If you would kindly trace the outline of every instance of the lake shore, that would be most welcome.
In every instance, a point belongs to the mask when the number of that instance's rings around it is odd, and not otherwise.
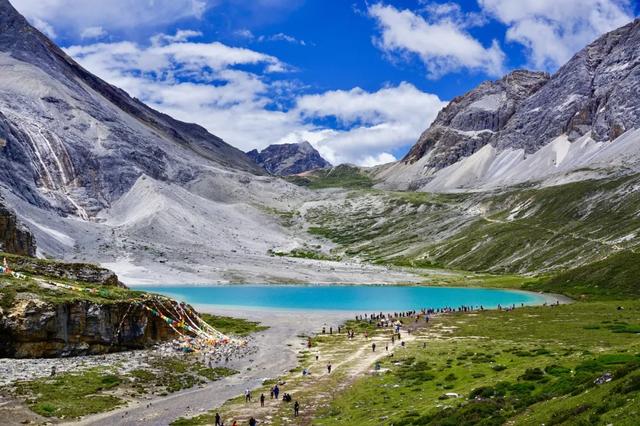
[[[186,262],[182,263],[172,262],[160,263],[142,259],[134,261],[130,259],[120,259],[114,262],[102,262],[101,265],[116,272],[122,282],[131,286],[139,285],[214,284],[249,283],[272,283],[276,284],[291,283],[352,284],[416,284],[428,281],[425,276],[409,269],[395,268],[351,261],[332,261],[274,256],[250,256],[242,257],[235,256],[221,256],[209,261],[200,263]],[[447,275],[447,270],[440,272]]]

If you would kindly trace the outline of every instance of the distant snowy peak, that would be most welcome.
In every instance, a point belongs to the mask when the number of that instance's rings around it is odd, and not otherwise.
[[[543,180],[562,171],[568,173],[571,167],[590,167],[591,163],[608,169],[624,163],[627,170],[632,157],[640,164],[636,146],[640,138],[634,130],[640,127],[640,18],[633,22],[602,36],[579,52],[552,76],[526,71],[515,71],[497,81],[486,82],[464,95],[456,98],[440,112],[433,124],[425,131],[403,160],[381,171],[382,187],[401,189],[441,190],[470,189],[502,185],[506,186],[533,180]],[[624,146],[631,151],[625,156],[617,149],[606,149],[606,144],[618,139],[625,134]],[[567,151],[562,161],[552,160],[548,152],[558,148]],[[589,148],[587,152],[573,143]],[[617,152],[619,157],[612,157],[611,152]],[[537,167],[535,171],[522,168]],[[543,163],[534,162],[538,157]]]
[[[253,150],[248,152],[247,156],[253,160],[271,174],[280,176],[293,175],[316,169],[326,168],[331,166],[309,142],[305,142],[290,144],[273,144],[261,151]]]

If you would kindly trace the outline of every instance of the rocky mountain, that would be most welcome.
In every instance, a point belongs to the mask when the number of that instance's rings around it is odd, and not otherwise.
[[[41,33],[30,25],[6,0],[0,0],[0,146],[0,184],[17,196],[37,206],[54,209],[88,219],[127,192],[142,174],[163,181],[185,183],[196,179],[203,166],[241,170],[257,174],[262,172],[244,154],[197,125],[180,122],[154,110],[86,71]]]
[[[0,0],[0,192],[6,206],[15,211],[18,221],[28,227],[38,244],[38,255],[73,261],[87,261],[106,264],[128,280],[135,274],[136,282],[168,279],[203,280],[210,282],[234,280],[249,273],[245,263],[272,265],[276,262],[266,254],[273,248],[293,249],[300,239],[290,233],[270,211],[284,208],[294,201],[305,197],[306,191],[269,175],[243,153],[197,125],[180,122],[151,108],[85,70],[20,15],[7,0]],[[264,277],[264,271],[256,265],[253,273]],[[13,222],[7,222],[8,233],[13,235]]]
[[[290,144],[273,144],[261,151],[253,150],[247,153],[248,158],[249,157],[271,174],[281,176],[293,175],[316,169],[326,168],[331,166],[309,142],[305,142]]]
[[[409,164],[414,163],[429,153],[429,160],[425,166],[436,169],[443,168],[455,163],[461,158],[469,156],[491,141],[494,135],[505,127],[522,102],[540,89],[550,78],[546,73],[517,70],[499,80],[486,82],[464,95],[453,99],[438,115],[435,121],[422,135],[402,161]]]
[[[638,169],[640,150],[640,135],[636,132],[640,124],[640,52],[637,47],[640,42],[640,19],[602,36],[579,52],[552,76],[524,71],[516,71],[495,82],[489,82],[452,101],[438,116],[402,161],[382,171],[383,187],[410,188],[428,191],[444,191],[501,187],[531,181],[561,182],[592,177],[594,173],[584,173],[590,168],[602,175],[602,170],[629,168]]]

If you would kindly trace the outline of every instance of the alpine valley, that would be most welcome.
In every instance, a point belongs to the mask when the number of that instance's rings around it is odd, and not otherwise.
[[[0,0],[0,252],[16,275],[0,279],[0,358],[70,358],[62,363],[50,360],[18,380],[0,380],[0,411],[15,414],[15,423],[82,420],[89,424],[214,424],[214,411],[246,421],[253,413],[235,397],[248,387],[258,395],[280,382],[303,401],[308,414],[293,418],[288,407],[272,406],[257,417],[266,424],[390,424],[397,425],[492,424],[636,424],[639,404],[640,188],[640,18],[605,34],[582,49],[554,73],[516,70],[454,98],[426,128],[402,160],[372,167],[328,163],[310,143],[275,145],[245,153],[196,124],[182,122],[155,110],[86,70],[17,12],[8,0]],[[250,311],[241,319],[195,313],[197,308],[162,297],[152,303],[135,285],[240,284],[389,284],[507,288],[554,294],[543,306],[521,308],[506,319],[502,310],[436,312],[430,324],[419,312],[394,359],[370,349],[372,340],[383,350],[392,331],[372,319],[353,322],[349,316],[300,316],[299,324],[288,326],[287,314],[260,317]],[[251,334],[261,349],[248,365],[240,343],[206,359],[166,356],[167,345],[182,334],[176,323],[226,342],[221,336]],[[75,364],[73,356],[110,356],[103,361]],[[152,349],[152,353],[127,359],[127,350]],[[313,364],[313,387],[299,376]],[[346,326],[368,337],[348,340]],[[337,364],[335,373],[323,374],[328,359]],[[281,357],[282,344],[293,345],[296,351]],[[67,375],[46,379],[52,366]],[[0,371],[19,371],[19,366],[0,363]],[[78,391],[63,402],[60,388]],[[226,386],[209,399],[218,380]],[[156,419],[147,401],[158,404]],[[316,338],[320,326],[332,330]],[[273,336],[257,324],[273,327]],[[167,312],[185,317],[175,322]]]

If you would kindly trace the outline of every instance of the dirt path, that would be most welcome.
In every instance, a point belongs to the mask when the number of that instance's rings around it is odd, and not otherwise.
[[[311,424],[318,409],[327,406],[335,394],[351,385],[354,381],[366,374],[374,374],[373,365],[379,360],[403,348],[398,340],[393,346],[390,341],[390,332],[371,338],[357,337],[352,340],[341,339],[339,344],[328,342],[308,351],[308,361],[302,361],[301,366],[309,370],[312,374],[304,377],[299,371],[290,374],[283,378],[284,384],[280,385],[281,393],[290,393],[295,401],[300,401],[300,418],[293,417],[293,402],[287,404],[281,400],[270,399],[268,386],[253,393],[252,402],[246,403],[242,400],[228,402],[220,411],[224,420],[230,424],[235,420],[240,424],[246,424],[251,415],[261,424],[272,424],[277,417],[279,424],[306,425]],[[416,338],[402,331],[402,339],[407,343]],[[259,398],[262,391],[266,397],[265,407],[260,407]],[[330,375],[326,367],[329,361],[333,365]],[[376,343],[376,352],[372,350],[372,343]],[[389,351],[385,350],[385,344],[389,344]],[[316,353],[319,358],[315,359]]]

